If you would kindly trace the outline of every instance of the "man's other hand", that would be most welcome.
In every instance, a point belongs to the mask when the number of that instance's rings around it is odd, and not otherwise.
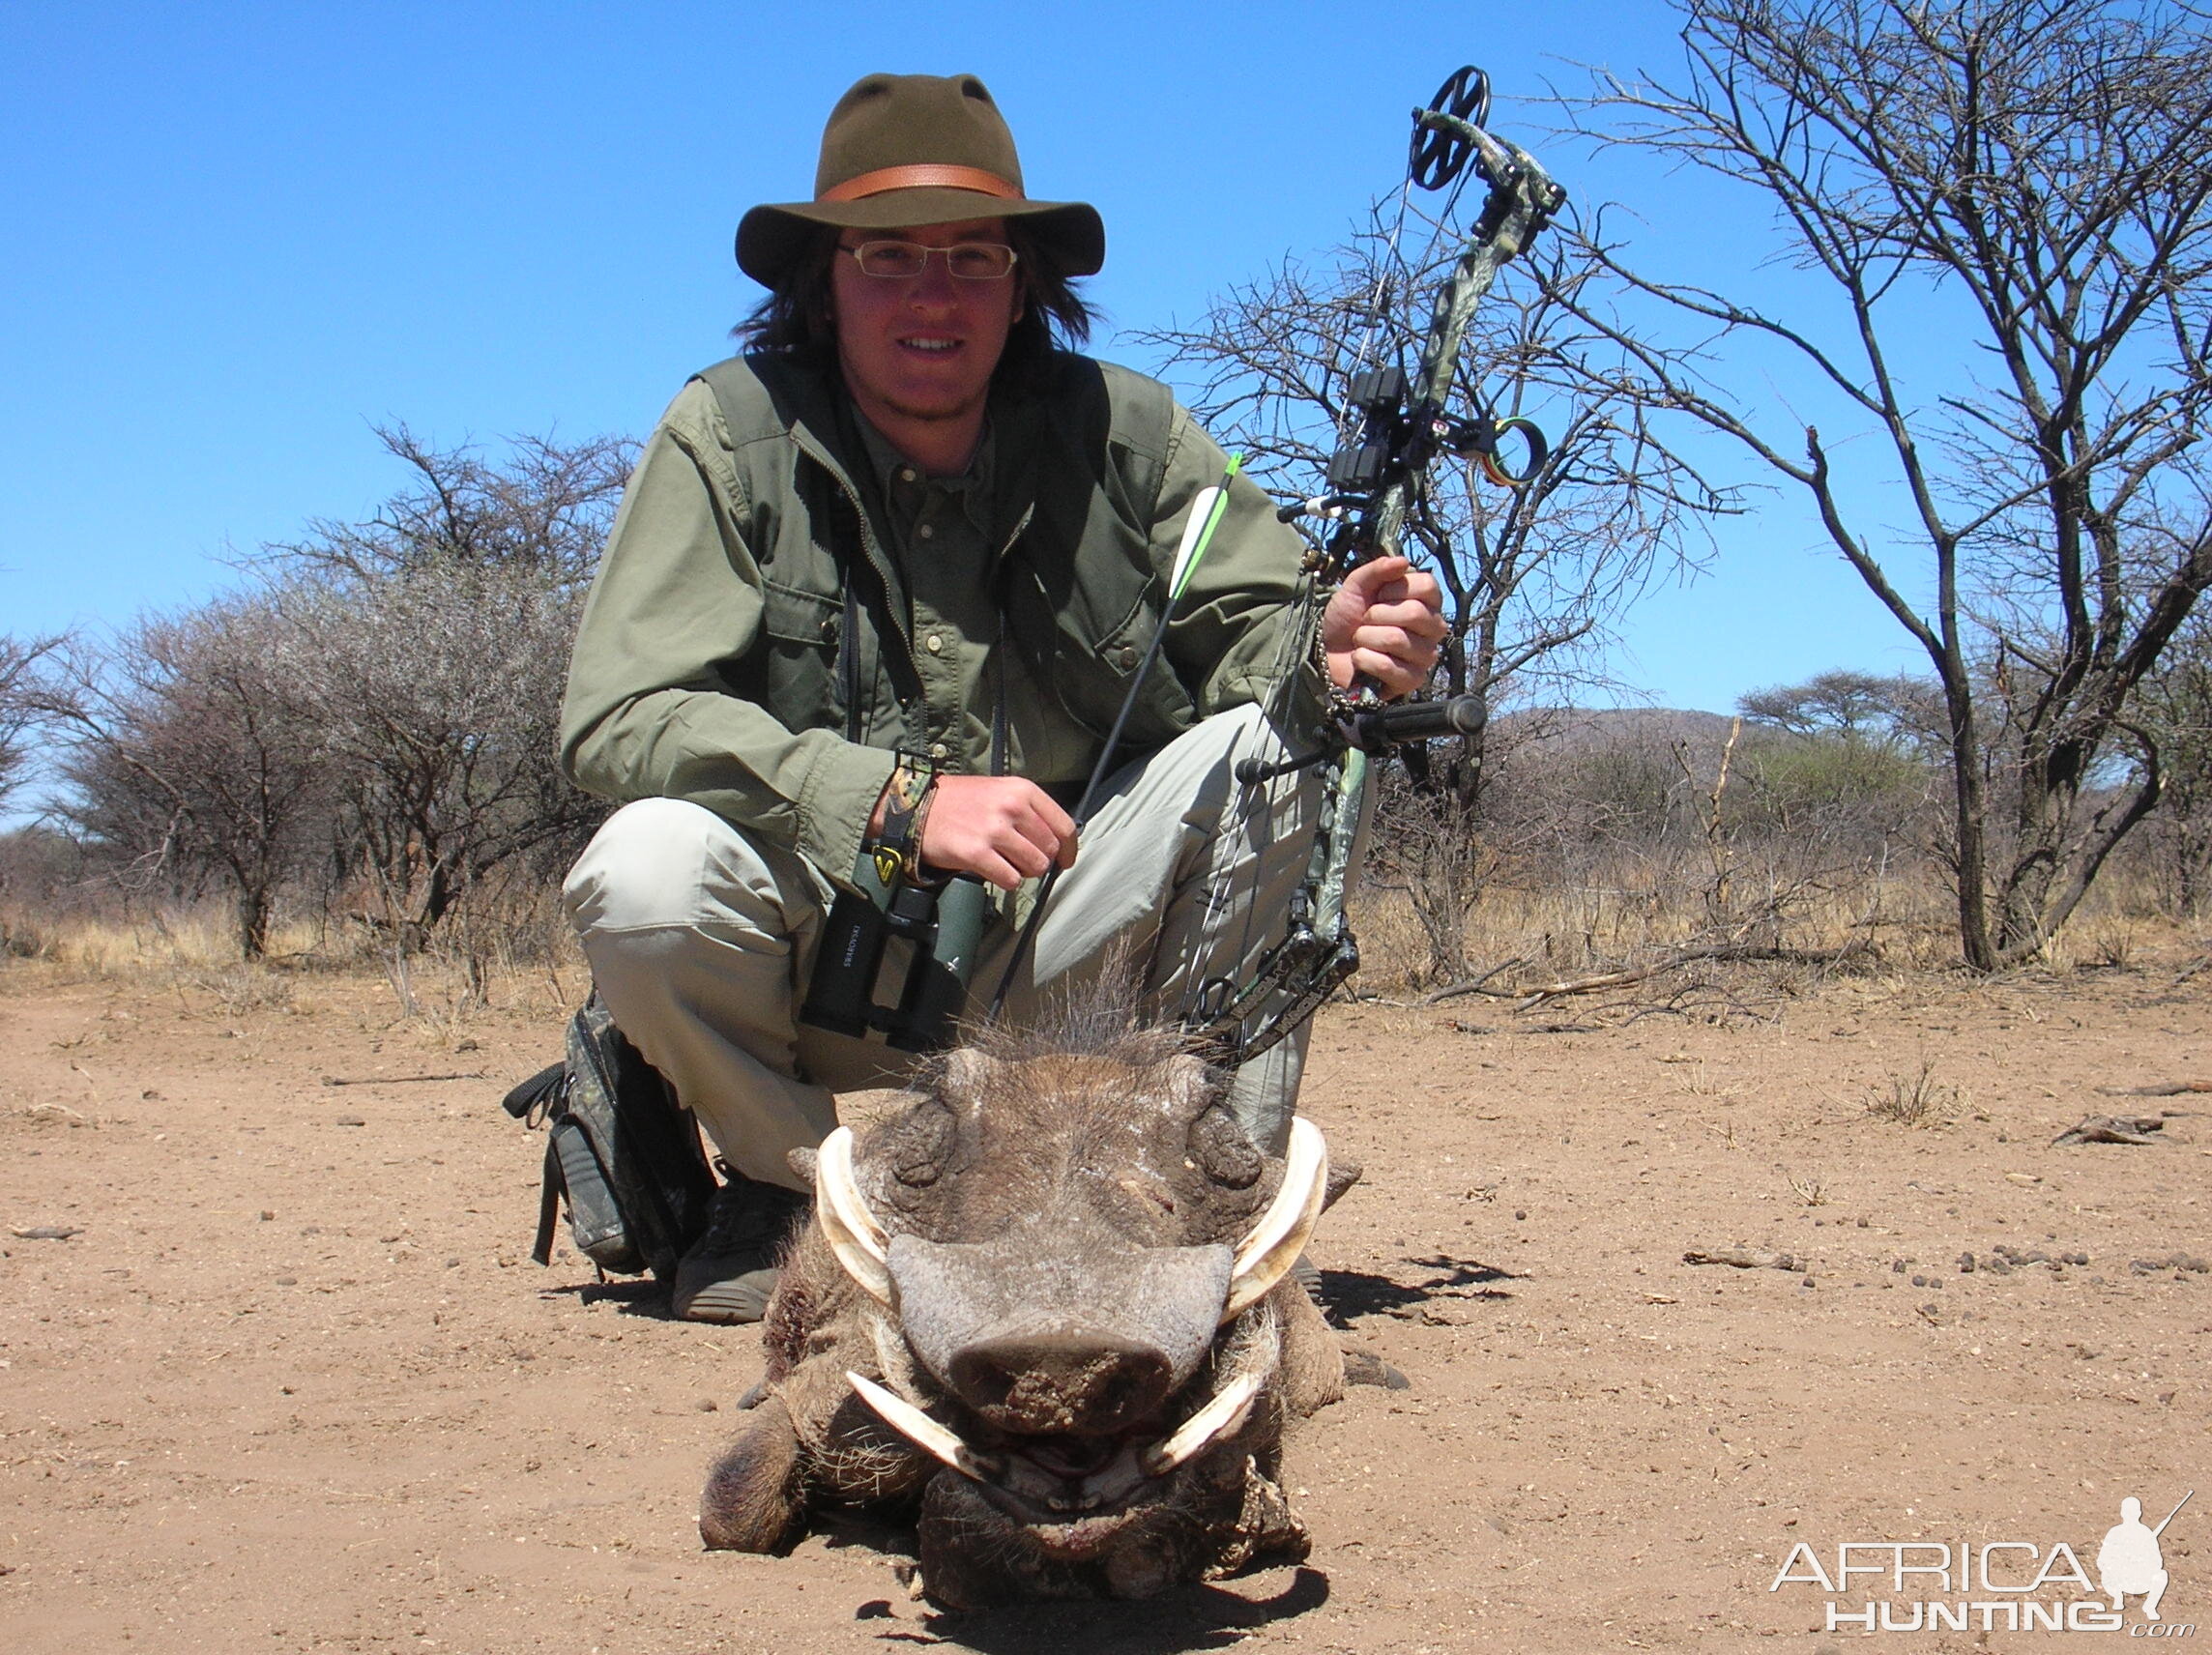
[[[1395,699],[1422,687],[1436,664],[1446,630],[1441,588],[1435,578],[1401,557],[1385,557],[1355,566],[1328,604],[1323,619],[1323,641],[1329,678],[1338,688],[1350,689],[1361,673],[1379,683],[1387,698]]]
[[[1050,866],[1071,867],[1076,857],[1076,828],[1071,817],[1039,787],[1025,778],[940,774],[921,828],[920,859],[933,869],[976,875],[993,885],[1010,891],[1025,880],[1040,877]]]

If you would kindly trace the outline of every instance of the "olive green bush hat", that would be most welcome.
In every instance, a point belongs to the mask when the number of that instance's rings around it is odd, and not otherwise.
[[[1072,276],[1093,275],[1104,262],[1104,230],[1097,212],[1091,205],[1027,199],[1012,135],[984,84],[973,75],[950,76],[871,74],[857,82],[837,102],[825,128],[812,202],[758,205],[745,214],[736,234],[736,259],[746,276],[772,289],[811,240],[814,226],[894,229],[991,218],[1023,218],[1028,233],[1053,255],[1062,274]]]

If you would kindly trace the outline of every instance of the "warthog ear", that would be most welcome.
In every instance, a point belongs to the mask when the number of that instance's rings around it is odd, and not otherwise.
[[[707,1549],[761,1553],[777,1551],[794,1537],[803,1519],[805,1454],[782,1398],[771,1395],[747,1420],[740,1436],[713,1466],[702,1495],[698,1525]]]

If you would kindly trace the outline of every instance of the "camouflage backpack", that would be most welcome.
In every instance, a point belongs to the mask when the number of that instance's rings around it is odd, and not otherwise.
[[[678,1103],[671,1086],[622,1034],[596,991],[568,1028],[566,1059],[514,1088],[504,1099],[505,1109],[515,1118],[549,1122],[539,1219],[533,1257],[541,1265],[549,1263],[557,1211],[565,1199],[572,1243],[603,1271],[670,1279],[684,1251],[707,1228],[709,1204],[717,1186],[701,1147],[694,1118]]]

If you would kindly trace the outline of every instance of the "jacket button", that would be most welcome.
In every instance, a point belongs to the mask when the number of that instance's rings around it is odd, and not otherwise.
[[[925,637],[925,649],[934,655],[942,653],[944,645],[942,635],[934,632]]]
[[[1116,653],[1115,662],[1120,669],[1125,671],[1132,669],[1137,662],[1137,653],[1132,646],[1123,646]]]
[[[917,532],[920,538],[929,539],[934,537],[934,529],[933,525],[925,523],[919,526]]]
[[[948,756],[949,749],[945,742],[935,742],[929,749],[929,756],[936,761],[942,761]]]

